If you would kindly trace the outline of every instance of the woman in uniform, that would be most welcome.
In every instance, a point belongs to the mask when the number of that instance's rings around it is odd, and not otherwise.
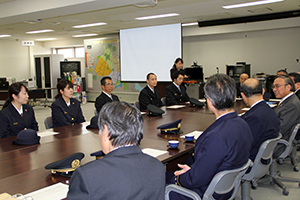
[[[184,69],[182,69],[183,65],[183,61],[182,58],[177,58],[174,62],[173,66],[170,70],[170,76],[172,80],[172,75],[175,71],[179,71],[184,74],[184,78],[188,78]]]
[[[77,124],[80,123],[85,122],[85,119],[82,113],[81,107],[79,101],[73,98],[72,99],[73,93],[73,83],[65,79],[61,79],[58,83],[57,85],[58,93],[55,98],[57,99],[52,103],[51,107],[52,111],[52,116],[53,126],[56,127],[71,125]]]
[[[17,135],[20,131],[28,129],[32,129],[38,132],[38,124],[35,118],[34,110],[31,106],[27,104],[29,96],[28,95],[28,89],[24,84],[20,83],[14,83],[9,86],[8,91],[9,96],[4,105],[0,113],[0,138],[4,138]]]

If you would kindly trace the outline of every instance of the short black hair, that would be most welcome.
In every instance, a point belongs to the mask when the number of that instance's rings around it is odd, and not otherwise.
[[[107,79],[112,80],[111,77],[107,76],[106,76],[102,78],[100,82],[102,87],[102,85],[105,86],[106,82]]]
[[[253,88],[251,84],[251,86],[246,84],[245,82],[242,83],[240,87],[240,91],[244,93],[246,97],[250,97],[257,94],[261,94],[261,96],[263,91],[262,86],[262,85],[256,78],[255,80],[257,81],[255,85],[254,86]]]
[[[236,93],[235,80],[230,77],[230,76],[223,74],[216,74],[209,77],[206,84],[205,85],[204,89],[206,97],[211,101],[214,107],[218,110],[222,110],[226,109],[233,108],[236,97]]]
[[[150,77],[150,75],[155,75],[156,76],[153,72],[149,72],[151,73],[148,73],[146,77],[147,79],[148,81]]]
[[[290,85],[291,85],[291,87],[290,91],[293,92],[295,91],[295,86],[294,82],[291,78],[290,76],[286,75],[280,75],[276,78],[280,78],[284,79],[285,83],[285,84]]]
[[[176,80],[179,76],[180,75],[184,76],[184,73],[181,71],[175,70],[171,75],[172,80],[173,82],[175,78]]]
[[[100,135],[103,130],[105,124],[108,127],[110,139],[112,141],[112,145],[116,147],[119,146],[129,144],[134,144],[139,145],[141,140],[143,137],[143,119],[140,111],[135,107],[126,102],[114,101],[115,102],[106,103],[102,108],[100,112],[98,122],[98,126],[100,130]]]
[[[285,69],[281,69],[276,72],[278,73],[279,72],[283,72],[287,75],[288,74],[286,70]]]
[[[300,82],[300,74],[296,72],[293,72],[288,74],[290,77],[294,77],[293,80],[294,78],[294,83],[296,83]]]

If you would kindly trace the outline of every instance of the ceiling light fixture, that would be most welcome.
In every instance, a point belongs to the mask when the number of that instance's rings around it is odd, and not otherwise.
[[[182,26],[191,26],[198,25],[198,22],[194,22],[190,23],[183,23]]]
[[[226,6],[222,6],[222,8],[227,9],[237,8],[244,7],[259,5],[272,3],[281,2],[285,0],[261,0],[263,1],[258,1],[245,3],[230,5]]]
[[[35,41],[43,41],[56,40],[58,38],[43,38],[39,39],[35,39]]]
[[[40,33],[51,32],[55,30],[47,29],[45,29],[43,30],[29,31],[25,33],[29,34],[33,34]]]
[[[0,35],[0,38],[5,37],[11,37],[11,35],[2,34],[4,35]]]
[[[95,33],[91,34],[86,34],[78,35],[74,35],[71,37],[84,37],[95,36],[99,34],[93,34]]]
[[[177,13],[168,13],[170,14],[165,14],[157,15],[149,16],[134,18],[137,20],[143,20],[154,19],[160,18],[171,17],[180,15]]]
[[[76,25],[72,27],[74,28],[83,28],[88,27],[99,26],[108,24],[104,22],[103,22],[100,22],[96,23],[86,24],[80,25]]]

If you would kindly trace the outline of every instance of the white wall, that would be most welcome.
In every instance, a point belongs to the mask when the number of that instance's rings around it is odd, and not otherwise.
[[[20,39],[19,41],[11,40],[0,39],[0,72],[1,70],[0,76],[3,77],[11,77],[16,78],[17,81],[27,79],[31,76],[32,70],[33,69],[29,67],[34,65],[32,58],[34,57],[28,55],[37,54],[43,54],[41,53],[47,54],[51,53],[49,48],[43,48],[42,43],[36,42],[34,47],[22,47]]]
[[[291,27],[287,28],[268,30],[259,30],[251,31],[247,30],[230,33],[225,31],[227,33],[220,34],[220,30],[218,34],[206,34],[195,36],[187,36],[183,37],[183,52],[184,66],[190,66],[195,59],[203,68],[205,78],[217,72],[215,67],[219,66],[220,73],[226,73],[226,64],[234,64],[238,61],[244,61],[251,64],[251,77],[254,73],[263,72],[269,74],[276,74],[277,70],[287,68],[288,72],[300,71],[299,67],[296,61],[298,57],[300,60],[300,41],[299,37],[300,33],[300,27]]]

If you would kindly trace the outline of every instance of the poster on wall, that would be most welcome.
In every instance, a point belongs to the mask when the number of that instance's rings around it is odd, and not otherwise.
[[[120,58],[119,43],[119,39],[109,39],[105,40],[99,39],[92,39],[90,40],[84,40],[85,52],[85,64],[87,83],[87,91],[92,92],[98,92],[102,91],[100,81],[102,77],[107,76],[111,76],[114,86],[114,92],[126,92],[124,91],[131,92],[140,92],[147,83],[127,83],[121,82]]]

